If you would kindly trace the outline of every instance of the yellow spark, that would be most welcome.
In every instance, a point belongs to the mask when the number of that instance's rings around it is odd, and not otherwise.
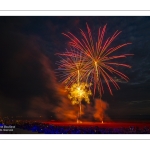
[[[84,83],[82,82],[83,83],[78,84],[80,83],[76,84],[77,83],[73,84],[69,89],[67,86],[66,90],[67,89],[69,93],[68,96],[68,98],[71,99],[73,106],[74,104],[78,104],[83,100],[84,100],[88,103],[90,103],[90,101],[89,96],[92,95],[91,90],[88,88],[92,85]]]

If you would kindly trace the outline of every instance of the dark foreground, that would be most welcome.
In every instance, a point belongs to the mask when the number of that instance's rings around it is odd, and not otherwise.
[[[115,122],[103,122],[105,123],[97,122],[85,122],[81,123],[71,122],[40,122],[22,121],[14,124],[7,124],[7,127],[4,131],[4,126],[6,127],[5,125],[1,123],[0,126],[1,126],[0,130],[1,129],[0,133],[3,134],[150,134],[150,123],[131,123]],[[14,127],[12,130],[11,127]]]

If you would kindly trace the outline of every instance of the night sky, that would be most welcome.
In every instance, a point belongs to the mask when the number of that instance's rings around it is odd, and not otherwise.
[[[130,16],[126,17],[109,16],[101,17],[103,16],[80,17],[82,16],[74,17],[61,16],[57,17],[55,16],[45,17],[1,17],[0,18],[0,115],[5,116],[27,116],[31,118],[36,118],[37,116],[41,116],[47,119],[64,119],[66,115],[62,116],[58,115],[63,113],[67,114],[67,108],[70,113],[74,108],[67,99],[61,84],[59,82],[60,78],[54,74],[57,68],[56,62],[60,59],[55,53],[64,52],[68,46],[69,39],[61,34],[64,33],[71,32],[80,38],[81,37],[79,28],[86,32],[86,22],[91,29],[94,38],[97,38],[98,28],[107,24],[107,27],[104,40],[118,30],[123,32],[115,39],[111,46],[116,46],[130,41],[133,44],[122,47],[118,52],[123,54],[128,53],[134,54],[134,56],[129,56],[128,58],[119,60],[120,62],[128,64],[132,66],[131,70],[120,66],[119,70],[126,74],[130,79],[128,83],[121,80],[118,82],[121,89],[117,91],[112,85],[113,95],[112,97],[107,88],[102,98],[104,102],[106,102],[108,106],[105,112],[110,120],[115,121],[150,121],[150,17],[137,16],[135,17]]]

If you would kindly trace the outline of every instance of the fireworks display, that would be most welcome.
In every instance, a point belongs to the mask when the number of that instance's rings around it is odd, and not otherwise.
[[[0,67],[1,71],[0,86],[0,117],[3,124],[8,123],[13,124],[20,121],[26,122],[31,121],[35,122],[34,127],[38,122],[40,123],[38,129],[39,133],[46,133],[51,134],[56,133],[77,134],[83,134],[87,132],[91,134],[106,133],[102,130],[98,132],[99,128],[105,128],[109,130],[109,127],[117,126],[123,127],[122,123],[139,122],[149,123],[150,114],[150,97],[149,93],[150,81],[150,33],[150,16],[106,16],[64,16],[60,16],[26,17],[5,16],[1,17],[1,42],[0,47],[1,51],[0,58]],[[48,127],[42,125],[45,121],[49,124]],[[69,128],[75,125],[76,130]],[[57,127],[52,129],[51,124]],[[80,131],[80,126],[84,127]],[[76,124],[81,122],[84,124]]]
[[[72,102],[73,106],[75,104],[79,104],[79,112],[77,120],[78,123],[78,119],[81,119],[81,104],[82,100],[85,100],[88,104],[90,103],[90,99],[89,96],[92,95],[91,91],[89,87],[92,85],[84,83],[82,83],[84,82],[80,83],[79,82],[74,84],[69,88],[68,87],[66,88],[69,92],[68,97]]]
[[[62,56],[60,62],[58,62],[59,67],[58,69],[61,73],[62,82],[66,85],[66,90],[69,92],[68,97],[71,101],[73,105],[75,104],[79,104],[79,113],[77,121],[78,123],[78,120],[81,116],[81,104],[82,100],[85,100],[85,102],[90,103],[90,101],[89,96],[92,95],[90,88],[91,84],[92,83],[87,83],[83,82],[86,76],[86,64],[84,60],[84,57],[82,57],[81,53],[76,52],[72,50],[69,52],[68,50],[67,53],[69,55],[64,55],[64,59]],[[73,53],[74,55],[74,56],[72,55]],[[61,55],[63,55],[62,53]]]
[[[61,78],[63,83],[67,86],[70,87],[75,83],[85,82],[86,72],[87,74],[86,64],[84,58],[81,54],[82,53],[79,53],[75,51],[71,50],[69,53],[67,50],[67,56],[65,53],[63,57],[62,56],[60,62],[57,62],[58,66],[59,65],[58,69],[60,74],[59,74]],[[62,55],[64,54],[60,54],[58,55]],[[74,57],[73,55],[74,53]]]
[[[106,24],[102,29],[100,28],[99,27],[98,33],[98,37],[96,43],[93,39],[91,31],[88,25],[89,24],[86,24],[87,28],[88,34],[87,34],[80,29],[82,38],[78,38],[70,32],[66,33],[68,34],[62,33],[70,39],[69,45],[71,49],[72,50],[68,50],[63,53],[58,53],[58,54],[61,58],[60,62],[58,62],[59,67],[58,68],[58,69],[61,74],[62,82],[66,85],[66,89],[67,89],[69,93],[68,98],[71,99],[73,105],[75,104],[79,104],[79,108],[80,108],[78,117],[77,122],[81,117],[81,103],[83,99],[88,103],[90,102],[89,96],[91,95],[95,96],[96,90],[98,91],[100,99],[101,99],[104,92],[103,82],[104,84],[105,82],[107,86],[111,95],[113,95],[112,90],[110,84],[111,83],[115,86],[116,90],[120,88],[117,82],[116,78],[118,79],[119,77],[127,82],[129,79],[126,75],[116,69],[116,67],[120,66],[124,67],[131,68],[131,66],[123,63],[114,62],[114,60],[122,58],[127,58],[125,57],[129,56],[133,54],[115,54],[115,52],[119,50],[121,48],[132,43],[127,43],[115,46],[116,47],[111,47],[110,45],[121,32],[117,31],[110,37],[104,42],[104,36],[106,28]],[[93,93],[92,95],[90,88],[93,87]],[[88,90],[86,89],[89,88]]]
[[[117,82],[114,78],[117,76],[126,81],[130,80],[129,79],[126,75],[121,72],[117,70],[116,70],[114,66],[121,66],[129,68],[131,68],[131,66],[126,64],[115,62],[114,61],[114,60],[122,58],[127,58],[125,57],[129,56],[133,54],[130,54],[113,55],[113,53],[120,49],[120,48],[132,43],[127,43],[119,45],[114,47],[110,47],[111,44],[115,39],[121,32],[117,31],[112,35],[113,36],[108,38],[105,42],[103,41],[106,28],[106,24],[102,29],[100,28],[99,27],[97,40],[95,43],[93,40],[92,33],[87,23],[87,28],[88,34],[87,34],[80,29],[82,37],[81,39],[78,38],[70,32],[66,33],[68,34],[62,33],[70,39],[69,45],[73,50],[67,51],[58,55],[65,57],[61,61],[59,66],[59,70],[63,72],[64,74],[63,82],[67,85],[73,85],[73,84],[81,81],[87,83],[92,83],[94,88],[94,94],[92,95],[95,95],[96,88],[99,92],[100,98],[101,98],[104,92],[103,84],[101,83],[105,82],[106,83],[108,88],[111,95],[113,95],[112,90],[110,84],[111,83],[116,87],[114,88],[119,89],[119,86]]]

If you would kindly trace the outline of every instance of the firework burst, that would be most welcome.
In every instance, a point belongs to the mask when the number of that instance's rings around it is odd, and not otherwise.
[[[66,86],[66,90],[69,92],[68,97],[71,101],[73,105],[75,104],[79,104],[79,111],[77,121],[78,122],[80,118],[81,120],[81,104],[82,100],[85,100],[85,102],[90,103],[90,101],[89,96],[92,95],[90,88],[91,87],[91,83],[85,83],[85,80],[87,76],[87,71],[85,62],[84,58],[82,54],[77,52],[73,50],[69,51],[67,51],[66,54],[60,54],[58,55],[62,55],[61,58],[60,62],[58,62],[56,63],[60,66],[58,67],[59,75],[60,75],[62,79],[62,84],[63,82]]]
[[[66,54],[60,54],[58,55],[62,55],[64,56],[60,58],[62,59],[58,62],[57,63],[59,67],[58,68],[59,73],[58,75],[60,76],[61,80],[61,82],[65,84],[67,87],[71,87],[74,83],[76,83],[80,84],[80,82],[84,81],[86,77],[86,71],[87,71],[85,62],[84,58],[81,54],[81,53],[76,52],[73,50],[69,51],[67,51]]]
[[[69,91],[68,98],[71,99],[73,105],[76,104],[82,103],[80,102],[83,100],[84,100],[88,103],[90,103],[90,101],[89,96],[92,95],[91,91],[89,87],[92,85],[88,84],[81,82],[83,83],[78,84],[76,83],[71,86],[71,88],[66,87],[67,90]]]
[[[91,84],[83,83],[85,82],[79,83],[80,82],[73,84],[70,88],[66,87],[66,88],[68,91],[69,92],[68,97],[72,102],[73,106],[75,104],[79,104],[79,109],[80,107],[79,112],[78,118],[77,120],[78,122],[78,119],[81,119],[81,104],[82,100],[84,100],[88,103],[90,103],[90,98],[88,97],[92,95],[90,88]]]
[[[104,91],[103,84],[102,84],[104,80],[108,88],[111,95],[113,95],[112,90],[110,84],[111,83],[116,87],[114,88],[119,89],[119,86],[117,82],[114,78],[114,76],[120,77],[122,79],[126,81],[130,80],[129,79],[126,75],[114,68],[116,67],[113,66],[121,66],[129,68],[131,68],[131,66],[126,64],[115,62],[113,61],[120,58],[125,58],[130,55],[132,55],[133,54],[129,54],[113,55],[113,54],[121,48],[132,43],[127,43],[119,45],[114,47],[110,47],[111,44],[115,39],[121,32],[117,31],[112,35],[113,36],[108,38],[105,42],[103,41],[106,28],[106,24],[102,29],[100,28],[99,27],[98,33],[98,37],[96,42],[93,41],[93,39],[91,31],[88,25],[89,24],[86,24],[88,33],[87,35],[80,29],[82,37],[81,39],[78,38],[70,32],[66,33],[68,34],[62,33],[70,39],[69,45],[75,50],[73,51],[67,51],[64,53],[58,55],[62,55],[66,57],[69,57],[70,60],[75,59],[75,62],[83,62],[81,63],[84,67],[84,69],[80,68],[80,73],[82,81],[87,82],[91,82],[93,83],[94,91],[94,96],[95,94],[96,88],[100,93],[100,98],[101,98]],[[67,78],[71,79],[70,78],[73,72],[71,70],[68,75],[66,74]],[[70,67],[74,68],[72,67],[74,66],[70,63],[68,67],[66,66],[66,68],[70,70],[69,66]],[[63,64],[60,68],[65,65],[65,62],[60,62]],[[67,82],[73,81],[75,83],[72,79]]]
[[[124,67],[131,68],[131,66],[123,63],[114,62],[114,60],[122,58],[126,58],[126,57],[134,54],[126,54],[116,55],[115,52],[119,50],[121,48],[132,43],[128,43],[122,44],[111,48],[111,44],[115,39],[121,32],[117,31],[110,37],[104,42],[104,36],[106,28],[106,24],[102,29],[100,28],[99,27],[98,33],[98,37],[96,42],[94,42],[91,31],[88,25],[86,23],[88,32],[87,36],[80,28],[82,38],[80,39],[78,38],[70,32],[66,33],[68,34],[62,33],[70,39],[69,46],[70,44],[71,50],[67,51],[63,53],[59,53],[57,54],[61,57],[61,61],[57,63],[59,65],[58,69],[61,74],[62,81],[66,86],[69,93],[68,97],[72,100],[72,104],[79,104],[80,109],[79,114],[79,118],[81,115],[81,101],[84,99],[88,104],[90,100],[88,96],[92,95],[90,88],[91,88],[91,82],[93,85],[93,93],[94,91],[93,98],[94,96],[97,88],[98,92],[99,90],[100,100],[104,92],[103,82],[105,82],[108,88],[111,95],[113,95],[112,90],[110,84],[111,83],[114,85],[116,89],[120,89],[116,79],[116,76],[126,81],[130,80],[129,79],[126,75],[116,69],[116,67],[120,66]]]

